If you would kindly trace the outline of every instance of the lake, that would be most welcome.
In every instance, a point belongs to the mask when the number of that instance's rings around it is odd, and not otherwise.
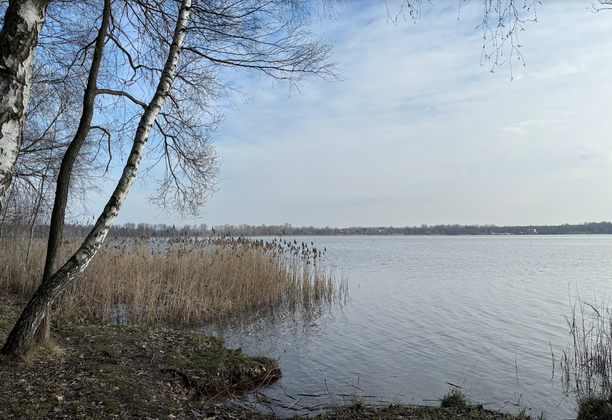
[[[372,403],[398,401],[406,403],[437,405],[439,399],[451,388],[450,383],[462,386],[471,399],[487,407],[515,413],[524,406],[533,417],[545,410],[549,419],[575,418],[573,396],[565,397],[560,384],[559,358],[569,342],[566,319],[576,296],[587,302],[602,301],[612,285],[612,236],[601,235],[551,236],[524,236],[340,237],[300,237],[298,241],[313,242],[318,249],[326,248],[325,264],[335,269],[336,275],[349,275],[349,297],[345,304],[323,310],[315,319],[296,320],[289,317],[271,324],[262,322],[220,333],[229,346],[241,347],[247,352],[278,358],[284,377],[264,393],[286,405],[298,401],[294,407],[323,405],[349,401],[352,394]],[[556,364],[553,378],[553,354]]]

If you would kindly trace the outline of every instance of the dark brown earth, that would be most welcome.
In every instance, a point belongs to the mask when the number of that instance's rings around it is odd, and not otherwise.
[[[0,356],[0,419],[215,419],[252,420],[279,419],[275,415],[265,414],[229,403],[228,397],[271,383],[281,375],[275,360],[262,357],[249,357],[240,351],[224,348],[221,341],[215,338],[192,332],[130,326],[101,326],[93,324],[79,325],[63,320],[54,322],[51,345],[32,349],[18,360]],[[443,408],[392,405],[388,407],[370,407],[357,403],[347,407],[337,407],[325,414],[316,414],[321,419],[420,419],[439,420],[454,419],[507,420],[527,418],[485,410],[481,407]],[[0,298],[0,343],[4,342],[25,303],[6,296]]]

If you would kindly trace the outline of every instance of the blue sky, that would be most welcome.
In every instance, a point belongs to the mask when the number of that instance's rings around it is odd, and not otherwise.
[[[389,21],[384,1],[349,2],[332,21],[321,21],[316,30],[335,44],[335,56],[343,73],[344,81],[305,80],[299,93],[288,94],[288,86],[241,74],[231,74],[232,82],[252,98],[226,110],[226,118],[214,141],[222,160],[220,189],[195,220],[163,214],[145,202],[147,193],[137,182],[116,222],[134,222],[192,224],[292,224],[296,226],[399,226],[448,223],[513,225],[518,224],[553,224],[612,220],[612,49],[612,11],[590,12],[591,1],[545,1],[537,10],[538,23],[528,23],[520,39],[526,67],[515,61],[512,82],[508,65],[491,71],[491,62],[481,63],[481,30],[474,29],[482,14],[482,1],[474,0],[463,3],[458,21],[458,1],[423,3],[423,15],[416,24],[400,19],[396,25]]]

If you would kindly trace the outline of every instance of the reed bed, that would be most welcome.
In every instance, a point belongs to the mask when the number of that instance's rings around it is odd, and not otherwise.
[[[59,313],[66,316],[95,319],[103,323],[119,323],[181,327],[193,327],[233,317],[257,314],[306,311],[346,299],[347,279],[338,279],[320,263],[323,252],[304,242],[276,239],[269,241],[219,237],[197,238],[109,238],[90,265],[66,292],[58,306]],[[22,257],[23,251],[17,240],[0,242],[0,288],[28,299],[39,285],[43,269],[45,244],[40,240],[33,245],[28,263]],[[66,259],[76,248],[81,240],[72,239],[65,242],[62,251]]]

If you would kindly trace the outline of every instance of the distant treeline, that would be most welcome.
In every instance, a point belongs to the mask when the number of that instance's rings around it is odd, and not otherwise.
[[[164,224],[128,223],[113,226],[109,233],[109,237],[146,236],[154,237],[203,236],[217,235],[228,236],[293,236],[319,235],[515,235],[538,234],[612,234],[612,222],[587,222],[573,225],[567,224],[554,226],[540,225],[517,226],[473,225],[439,225],[431,226],[423,224],[417,227],[350,227],[346,228],[318,227],[294,227],[290,224],[253,226],[244,224],[238,226],[228,225],[209,226],[205,224],[177,226]],[[76,224],[66,225],[66,234],[70,236],[87,236],[92,226]],[[39,226],[37,230],[37,236],[46,235],[46,226]]]

